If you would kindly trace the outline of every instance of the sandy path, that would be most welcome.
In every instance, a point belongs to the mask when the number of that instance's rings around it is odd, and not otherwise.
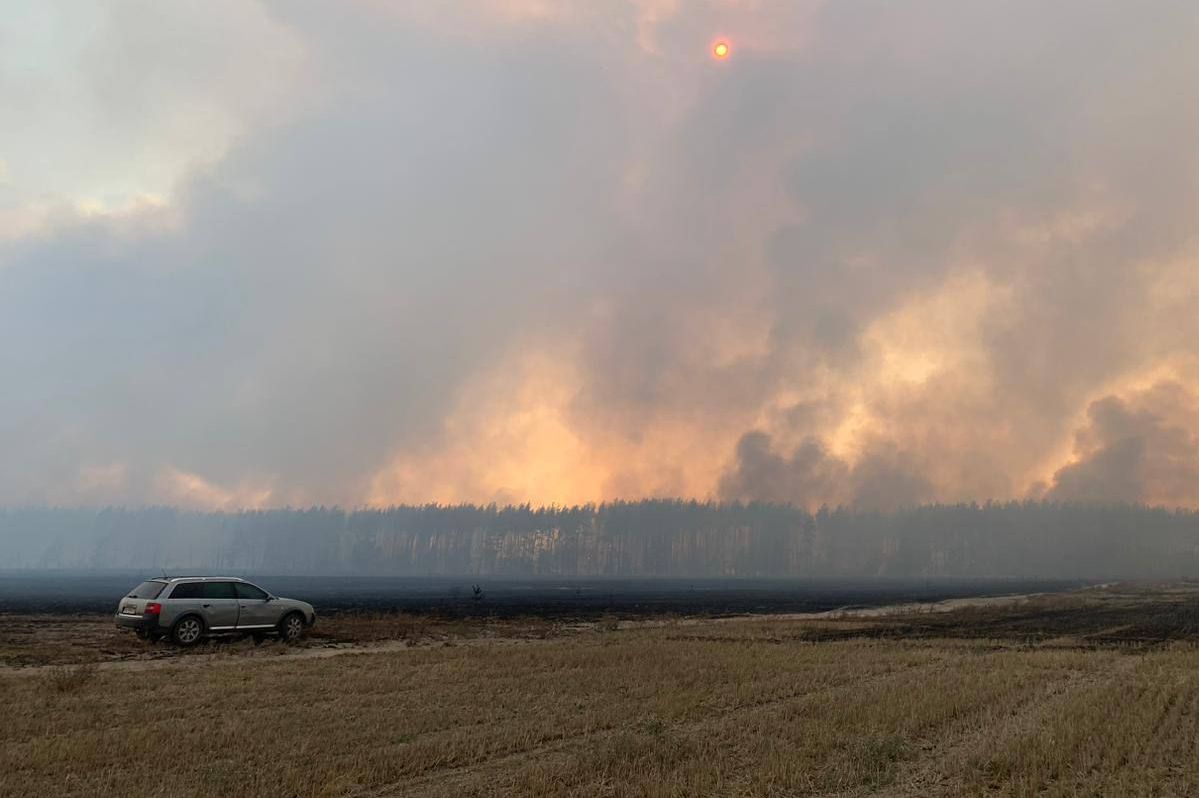
[[[884,618],[891,616],[950,612],[971,607],[998,607],[1016,605],[1033,599],[1050,595],[1065,595],[1110,587],[1116,583],[1103,583],[1057,593],[1029,593],[955,598],[934,602],[912,602],[866,607],[851,606],[818,612],[800,613],[766,613],[739,615],[714,618],[688,618],[677,620],[622,621],[619,625],[620,629],[674,625],[695,625],[711,623],[739,623],[749,621],[827,621]]]

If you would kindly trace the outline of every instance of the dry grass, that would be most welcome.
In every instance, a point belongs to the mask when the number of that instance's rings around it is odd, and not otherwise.
[[[42,675],[42,683],[47,689],[62,693],[73,693],[81,690],[94,679],[97,670],[94,663],[72,666],[56,666],[48,668]]]
[[[523,639],[544,639],[572,632],[572,627],[561,622],[534,617],[494,619],[480,618],[448,618],[399,612],[344,612],[324,617],[310,636],[310,641],[317,644],[336,643],[366,643],[401,640],[416,643],[492,637]]]
[[[1026,606],[1009,612],[1013,634],[971,638],[964,633],[897,637],[898,618],[880,622],[747,620],[581,630],[552,640],[559,630],[530,623],[523,633],[488,641],[497,630],[459,629],[474,640],[444,637],[435,620],[408,618],[347,618],[346,631],[359,624],[358,638],[416,640],[413,648],[329,656],[227,656],[57,671],[0,669],[0,697],[8,711],[0,732],[0,796],[58,795],[451,796],[1144,795],[1199,795],[1199,651],[1190,644],[1095,645],[1078,629],[1069,642],[1053,632],[1077,596],[1042,606],[1050,630],[1031,636]],[[1001,617],[970,610],[954,629],[968,616],[1002,631]]]

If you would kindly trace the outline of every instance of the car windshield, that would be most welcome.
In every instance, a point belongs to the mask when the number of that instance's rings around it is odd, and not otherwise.
[[[165,587],[165,583],[151,580],[143,582],[133,589],[127,596],[133,598],[152,599],[157,597]]]

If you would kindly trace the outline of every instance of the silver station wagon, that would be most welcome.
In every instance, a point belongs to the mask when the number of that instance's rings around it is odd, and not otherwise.
[[[314,608],[306,602],[274,596],[256,585],[236,577],[163,577],[142,582],[120,601],[115,618],[117,628],[133,630],[141,637],[155,640],[165,637],[182,646],[193,645],[205,637],[216,635],[246,634],[258,637],[275,634],[288,643],[296,640],[317,621]]]

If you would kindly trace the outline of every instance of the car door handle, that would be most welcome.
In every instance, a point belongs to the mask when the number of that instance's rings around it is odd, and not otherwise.
[[[210,608],[211,605],[206,603],[201,606],[204,608]]]

